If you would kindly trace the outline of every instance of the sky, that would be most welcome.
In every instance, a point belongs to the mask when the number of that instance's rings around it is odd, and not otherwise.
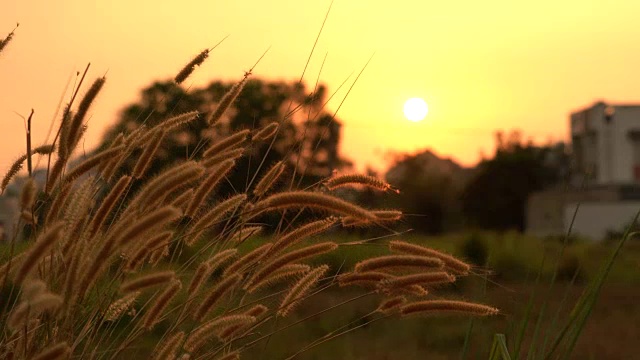
[[[429,149],[469,167],[494,151],[494,131],[520,129],[524,135],[542,143],[568,139],[568,113],[602,100],[618,103],[640,102],[640,29],[637,25],[640,1],[541,0],[533,2],[493,0],[426,1],[422,0],[335,0],[303,80],[311,87],[319,77],[331,93],[347,80],[327,109],[336,112],[350,85],[369,59],[371,59],[336,115],[344,124],[341,153],[355,162],[359,170],[368,165],[383,170],[387,152],[413,152]],[[35,110],[32,132],[35,145],[43,144],[61,99],[68,100],[67,82],[90,61],[89,82],[106,73],[107,83],[90,112],[89,129],[83,146],[88,152],[117,118],[120,110],[138,99],[139,91],[155,80],[172,78],[195,54],[229,36],[185,84],[199,87],[214,80],[236,80],[269,48],[266,55],[253,72],[259,78],[294,81],[299,79],[331,1],[253,0],[224,1],[200,0],[167,1],[4,0],[0,14],[0,39],[20,23],[12,42],[0,55],[0,174],[25,150],[23,117]],[[404,102],[411,97],[421,97],[429,104],[429,113],[423,122],[408,122],[402,111]]]

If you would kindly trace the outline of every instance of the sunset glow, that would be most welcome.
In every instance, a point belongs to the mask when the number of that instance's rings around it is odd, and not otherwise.
[[[640,58],[636,14],[640,13],[640,1],[540,1],[534,5],[500,0],[484,2],[429,2],[409,0],[390,2],[348,1],[337,0],[333,5],[302,79],[310,90],[318,79],[327,86],[329,93],[337,92],[327,106],[343,122],[341,151],[361,169],[368,164],[381,169],[387,165],[382,156],[386,151],[414,152],[428,147],[468,166],[477,163],[481,153],[493,152],[495,130],[518,128],[537,142],[567,139],[569,112],[601,99],[622,103],[640,101],[640,81],[637,69]],[[100,4],[77,0],[58,2],[36,0],[4,3],[0,16],[0,38],[6,35],[20,22],[12,43],[0,56],[0,133],[0,173],[24,150],[23,117],[34,109],[33,137],[36,144],[44,142],[61,99],[66,101],[77,74],[91,61],[89,79],[107,74],[106,86],[92,109],[84,149],[91,150],[125,106],[138,100],[140,90],[156,80],[171,78],[193,55],[229,36],[183,86],[200,87],[214,80],[238,80],[268,47],[267,54],[252,73],[259,78],[298,81],[331,1],[293,2],[284,0],[223,2],[192,0],[179,3],[144,0],[135,2],[116,0]],[[416,96],[426,99],[433,110],[425,121],[410,125],[400,111],[406,99]],[[356,76],[371,56],[371,60],[351,90]]]

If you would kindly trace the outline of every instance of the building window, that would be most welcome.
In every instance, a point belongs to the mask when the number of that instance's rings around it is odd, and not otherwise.
[[[584,155],[585,171],[589,174],[591,179],[599,179],[598,168],[598,151],[597,134],[594,132],[588,132],[585,140]]]
[[[582,173],[585,169],[584,148],[583,150],[584,145],[581,136],[574,135],[572,139],[572,144],[574,167],[578,173]]]
[[[628,136],[631,142],[633,167],[632,169],[633,173],[633,178],[635,182],[640,182],[640,131],[635,130],[628,132]]]

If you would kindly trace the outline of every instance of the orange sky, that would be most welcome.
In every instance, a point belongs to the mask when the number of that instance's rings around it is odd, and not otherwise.
[[[372,61],[337,114],[344,124],[342,152],[362,167],[367,163],[382,167],[382,155],[386,150],[407,151],[430,148],[470,166],[478,160],[480,151],[490,154],[493,150],[495,129],[519,128],[539,141],[567,137],[567,113],[601,99],[617,102],[640,102],[640,29],[637,25],[640,1],[552,1],[520,2],[512,1],[336,0],[305,78],[312,85],[325,53],[329,53],[321,78],[333,91],[353,72],[352,79],[375,51]],[[4,2],[0,16],[0,38],[21,22],[13,41],[0,57],[0,172],[4,172],[15,157],[24,151],[23,122],[13,111],[26,115],[32,107],[36,110],[33,132],[36,144],[42,142],[68,77],[91,61],[90,80],[107,72],[107,84],[91,112],[86,148],[93,147],[124,105],[136,100],[138,91],[155,79],[172,77],[193,55],[230,35],[186,84],[198,86],[215,79],[238,79],[270,45],[271,49],[253,73],[262,78],[298,80],[330,1],[256,0],[233,1],[187,0],[178,2],[165,0],[107,1],[66,0],[62,1],[29,0]],[[424,97],[429,105],[429,115],[424,122],[413,123],[403,119],[402,104],[409,97]],[[332,102],[329,107],[333,111],[339,102]]]

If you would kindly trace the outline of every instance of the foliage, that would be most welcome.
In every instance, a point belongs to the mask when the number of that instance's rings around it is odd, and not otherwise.
[[[479,164],[475,175],[464,189],[462,196],[462,203],[463,212],[471,225],[486,229],[502,230],[515,229],[522,231],[525,227],[525,207],[529,194],[555,184],[565,179],[568,171],[569,158],[563,144],[539,146],[523,142],[518,132],[513,132],[505,141],[500,131],[496,137],[496,153],[492,159],[485,159]]]
[[[487,241],[477,232],[472,232],[467,236],[459,246],[459,252],[463,258],[467,260],[473,264],[480,266],[484,266],[487,262],[489,254],[489,250]]]
[[[584,270],[580,262],[580,258],[576,254],[572,253],[564,253],[560,259],[558,265],[558,273],[557,275],[559,280],[571,280],[575,278],[575,282],[581,282],[585,279],[585,275]]]
[[[470,171],[461,167],[451,160],[438,158],[432,151],[427,150],[416,154],[397,157],[385,176],[388,181],[401,190],[399,194],[391,197],[388,202],[410,214],[404,221],[413,229],[424,234],[437,234],[458,229],[463,224],[459,195],[469,175]]]
[[[160,169],[185,159],[200,157],[209,144],[240,130],[260,128],[284,118],[290,120],[281,123],[273,143],[266,141],[248,149],[249,153],[238,159],[235,172],[229,175],[229,182],[238,185],[246,183],[247,174],[255,174],[263,162],[268,165],[283,160],[297,170],[297,176],[305,175],[302,184],[307,185],[312,184],[350,163],[338,155],[341,123],[322,109],[326,99],[326,88],[320,84],[312,93],[307,93],[304,84],[266,81],[257,79],[248,79],[235,101],[215,124],[210,125],[207,120],[217,108],[223,97],[236,83],[215,81],[202,88],[185,89],[172,81],[157,82],[142,90],[140,101],[126,107],[117,123],[106,133],[101,149],[105,149],[120,133],[132,132],[143,127],[152,127],[172,116],[198,110],[198,119],[182,126],[163,142],[157,157],[152,164],[149,173],[154,175]],[[133,163],[123,163],[121,173],[132,167]]]

